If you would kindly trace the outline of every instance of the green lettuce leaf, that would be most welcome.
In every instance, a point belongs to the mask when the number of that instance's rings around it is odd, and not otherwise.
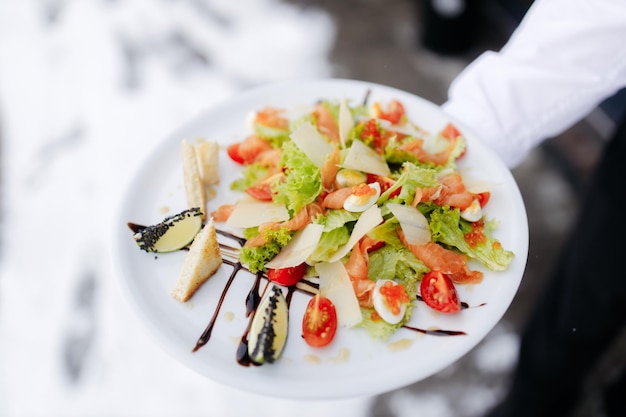
[[[459,157],[465,153],[467,146],[467,142],[465,136],[459,136],[456,140],[455,145],[453,149],[450,153],[450,157],[447,165],[456,167],[456,161]]]
[[[350,233],[346,227],[339,227],[326,232],[323,232],[316,248],[313,253],[309,256],[308,261],[310,264],[314,263],[328,261],[332,255],[342,246],[347,243],[350,237]]]
[[[375,227],[375,228],[367,233],[369,237],[375,240],[384,242],[394,248],[400,248],[404,247],[397,234],[397,228],[399,225],[398,221],[394,218],[392,218]]]
[[[381,248],[374,251],[369,255],[368,276],[378,279],[387,279],[394,280],[404,285],[410,298],[415,299],[417,284],[425,273],[429,271],[425,264],[414,256],[405,246],[395,247],[390,245],[386,245]]]
[[[325,226],[324,231],[327,232],[339,228],[346,226],[346,224],[351,223],[357,221],[361,214],[361,213],[350,212],[345,210],[341,210],[329,209],[323,216],[319,216],[314,222]]]
[[[270,127],[264,125],[259,123],[253,123],[253,130],[256,135],[266,140],[275,148],[281,148],[284,142],[289,139],[289,130]]]
[[[244,191],[248,188],[256,184],[267,176],[268,168],[257,163],[255,163],[245,167],[242,172],[242,177],[236,179],[232,182],[230,186],[231,190],[238,191]]]
[[[417,158],[415,154],[398,148],[405,142],[411,140],[416,140],[412,137],[406,137],[399,141],[395,136],[390,139],[385,148],[385,158],[388,163],[392,165],[400,165],[405,162],[409,162],[418,165],[422,165]]]
[[[398,188],[402,187],[400,194],[394,201],[410,204],[415,194],[416,187],[434,187],[439,185],[437,180],[438,172],[436,169],[425,167],[409,162],[405,162],[402,166],[400,174],[393,185],[380,196],[377,202],[379,206],[389,201],[390,195],[395,192]]]
[[[293,141],[289,140],[283,144],[283,150],[280,164],[284,169],[285,176],[284,181],[277,182],[271,186],[274,194],[273,201],[277,203],[282,203],[294,214],[299,212],[305,206],[314,201],[322,189],[321,179],[321,175],[320,171],[300,149]]]
[[[265,230],[264,232],[267,238],[267,243],[257,247],[242,247],[240,254],[240,262],[248,267],[249,270],[253,273],[266,270],[265,264],[276,256],[284,246],[288,243],[293,234],[286,228],[282,228],[278,230]],[[249,228],[244,231],[244,238],[249,239],[258,235],[258,228]]]
[[[310,256],[308,260],[313,263],[317,262],[328,261],[331,255],[344,244],[348,242],[354,224],[362,213],[354,213],[343,210],[335,210],[331,209],[326,211],[325,215],[320,215],[313,219],[313,223],[321,224],[325,226],[319,242],[315,250]]]
[[[385,158],[389,164],[394,165],[402,164],[407,161],[420,166],[433,168],[439,170],[449,169],[456,170],[456,161],[465,151],[467,146],[465,137],[461,136],[457,137],[453,148],[450,152],[446,163],[442,165],[436,165],[431,162],[420,162],[414,153],[399,149],[400,146],[408,141],[417,140],[410,136],[400,139],[393,138],[389,141],[385,149]],[[439,134],[432,139],[430,147],[435,149],[433,153],[437,153],[436,149],[444,149],[449,145],[449,141]]]
[[[479,243],[474,247],[470,246],[464,238],[464,234],[471,230],[471,224],[465,221],[460,218],[460,210],[444,206],[430,212],[429,217],[429,222],[433,240],[456,248],[466,255],[479,261],[488,268],[494,271],[502,271],[506,269],[512,260],[514,256],[513,252],[506,250],[493,236],[493,231],[497,225],[494,221],[486,222],[483,231],[486,238],[485,242]]]
[[[371,316],[375,309],[366,309],[362,308],[361,311],[363,319],[356,327],[364,328],[373,339],[386,340],[407,322],[408,322],[411,316],[414,303],[410,303],[407,307],[405,315],[402,321],[394,325],[388,323],[383,320],[371,320]]]

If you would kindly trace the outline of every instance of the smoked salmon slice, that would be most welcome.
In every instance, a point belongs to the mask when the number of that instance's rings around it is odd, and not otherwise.
[[[273,149],[270,143],[266,140],[256,135],[249,135],[246,139],[242,141],[239,145],[238,151],[239,155],[244,162],[244,164],[250,164],[254,163],[257,157],[262,153]]]
[[[316,126],[319,132],[328,137],[331,143],[338,143],[340,142],[338,125],[330,111],[324,106],[320,104],[315,106],[313,113],[316,119]]]
[[[440,186],[436,187],[423,188],[416,192],[416,200],[419,195],[419,202],[432,201],[441,206],[446,205],[464,210],[469,207],[477,196],[466,189],[461,176],[457,173],[453,173],[439,178]]]
[[[345,201],[352,193],[353,191],[352,187],[345,187],[334,191],[326,195],[321,202],[321,207],[329,209],[342,209]]]
[[[322,185],[325,191],[330,192],[334,191],[334,185],[337,174],[339,169],[340,157],[340,151],[338,147],[335,147],[333,151],[328,158],[324,164],[321,169],[321,179]]]
[[[315,203],[311,203],[300,210],[292,219],[281,222],[273,222],[265,223],[259,226],[259,235],[247,240],[244,246],[247,247],[257,247],[267,243],[267,238],[264,231],[269,230],[278,230],[284,228],[290,231],[295,231],[300,230],[307,226],[318,214],[322,214],[324,211],[322,207]]]
[[[483,273],[479,271],[471,271],[467,265],[467,256],[455,252],[449,249],[443,247],[434,242],[428,242],[422,245],[415,245],[407,243],[404,234],[399,227],[397,231],[400,239],[407,248],[431,270],[440,272],[448,275],[456,283],[463,284],[478,283],[482,281]]]
[[[360,306],[364,308],[369,308],[373,307],[372,297],[375,286],[375,282],[368,278],[369,251],[380,247],[381,243],[365,235],[354,247],[347,262],[344,266],[351,281]]]

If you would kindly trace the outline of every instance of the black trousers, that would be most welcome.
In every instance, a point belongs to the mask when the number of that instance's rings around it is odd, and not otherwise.
[[[577,402],[586,377],[625,327],[626,319],[626,178],[626,117],[605,149],[589,183],[578,219],[552,277],[534,309],[523,332],[519,359],[508,396],[489,416],[514,417],[568,416]],[[610,407],[624,406],[626,393],[621,393],[621,404]],[[626,416],[626,411],[622,410],[620,414],[609,414]]]

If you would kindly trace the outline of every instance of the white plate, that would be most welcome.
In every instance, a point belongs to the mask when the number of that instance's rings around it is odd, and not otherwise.
[[[255,279],[247,272],[240,273],[227,293],[209,343],[194,353],[192,349],[211,318],[232,268],[226,264],[186,303],[178,302],[170,294],[187,252],[155,255],[138,250],[126,222],[151,224],[185,208],[180,151],[180,140],[201,137],[218,141],[224,145],[242,140],[249,132],[246,121],[249,114],[266,106],[289,109],[311,105],[320,99],[348,99],[360,104],[370,89],[369,102],[398,99],[403,102],[410,119],[433,133],[441,129],[449,120],[436,105],[406,92],[380,85],[358,81],[331,79],[305,82],[289,82],[265,86],[248,91],[222,103],[184,126],[160,144],[145,160],[130,183],[120,209],[115,240],[120,276],[128,297],[154,335],[176,359],[203,375],[221,383],[259,394],[296,399],[331,399],[382,393],[416,382],[440,371],[457,360],[478,344],[503,316],[518,289],[526,263],[528,246],[528,230],[525,208],[518,188],[511,174],[496,155],[467,130],[457,124],[468,140],[468,150],[458,167],[496,184],[485,214],[500,221],[495,236],[516,255],[508,270],[500,273],[486,272],[482,284],[458,287],[461,300],[472,307],[454,315],[437,314],[421,302],[417,303],[410,325],[423,329],[438,328],[466,333],[458,336],[433,336],[401,328],[389,341],[373,340],[361,329],[340,329],[332,345],[322,349],[309,348],[300,337],[301,316],[309,296],[295,292],[290,309],[289,338],[281,359],[277,363],[256,367],[243,367],[235,360],[238,343],[247,325],[244,301]],[[209,203],[210,211],[225,202],[233,202],[237,197],[227,188],[238,171],[222,149],[220,163],[221,181],[216,198]],[[471,268],[485,270],[472,263]]]

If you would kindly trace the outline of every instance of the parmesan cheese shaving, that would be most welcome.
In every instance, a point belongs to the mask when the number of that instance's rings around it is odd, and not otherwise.
[[[227,226],[245,228],[258,226],[264,223],[271,222],[276,222],[289,220],[289,215],[286,206],[270,202],[248,201],[240,201],[235,207],[232,213],[226,222]]]
[[[429,224],[424,215],[415,207],[392,203],[386,205],[399,222],[406,239],[407,243],[414,245],[422,245],[432,240]]]
[[[324,226],[320,224],[315,224],[311,223],[301,230],[295,233],[287,245],[281,249],[277,256],[266,264],[267,268],[278,269],[292,267],[302,264],[312,254],[316,247],[324,230]]]
[[[391,174],[389,167],[383,157],[375,152],[374,150],[359,140],[355,139],[352,144],[344,161],[343,166],[345,168],[357,170],[382,176],[389,177]]]
[[[362,318],[358,300],[354,292],[353,286],[342,262],[339,260],[334,262],[325,262],[317,264],[315,267],[320,279],[319,286],[321,295],[331,300],[335,307],[337,315],[338,327],[351,327],[361,322]]]
[[[327,157],[333,150],[333,147],[324,138],[311,123],[303,123],[291,133],[290,137],[293,141],[307,156],[318,168],[321,168],[325,162]]]
[[[468,191],[475,194],[479,194],[485,192],[490,192],[500,184],[493,181],[488,180],[463,173],[462,174],[463,182],[467,190]]]
[[[354,126],[354,121],[346,100],[345,98],[340,102],[339,115],[339,120],[338,124],[339,130],[339,135],[342,148],[345,148],[345,143],[348,135],[350,131]]]
[[[345,256],[363,236],[383,221],[380,209],[377,205],[374,205],[369,208],[360,216],[355,225],[351,235],[347,243],[341,247],[330,257],[329,262],[333,262],[337,261]]]

